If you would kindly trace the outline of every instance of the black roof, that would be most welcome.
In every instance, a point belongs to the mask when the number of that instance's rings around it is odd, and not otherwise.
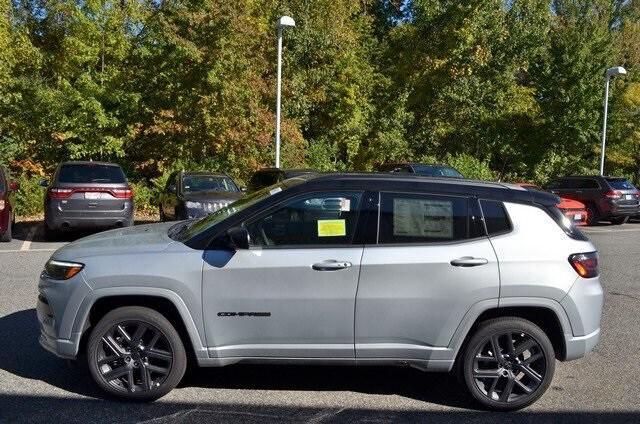
[[[120,165],[116,163],[107,162],[99,161],[67,161],[60,163],[60,166],[67,165],[97,165],[112,166],[116,166],[120,167]]]
[[[184,175],[195,175],[210,176],[214,176],[227,177],[229,176],[225,173],[221,172],[198,171],[182,171],[180,172]]]
[[[544,205],[556,205],[559,201],[558,196],[545,192],[528,190],[515,184],[465,179],[455,179],[443,177],[430,177],[413,174],[387,173],[331,173],[329,174],[310,174],[297,177],[305,180],[305,183],[298,186],[319,186],[325,188],[357,188],[375,191],[427,191],[435,194],[440,193],[467,195],[471,195],[482,198],[521,203],[534,203]]]

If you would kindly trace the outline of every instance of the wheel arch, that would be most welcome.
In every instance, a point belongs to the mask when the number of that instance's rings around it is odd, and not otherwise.
[[[179,296],[170,290],[162,289],[141,291],[136,288],[125,288],[120,287],[93,291],[91,298],[83,308],[82,318],[77,321],[79,338],[77,352],[84,352],[90,331],[105,314],[117,308],[127,306],[138,306],[145,307],[155,310],[165,316],[176,329],[182,340],[190,360],[198,360],[208,357],[208,353],[195,323],[187,307]]]

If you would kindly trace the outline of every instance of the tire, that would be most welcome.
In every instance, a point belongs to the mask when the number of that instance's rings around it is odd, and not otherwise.
[[[0,241],[3,242],[10,242],[12,239],[12,234],[13,218],[9,217],[6,231],[0,237]]]
[[[613,225],[621,225],[625,223],[629,220],[629,217],[627,216],[623,217],[621,217],[611,218],[610,221]]]
[[[178,385],[185,373],[187,362],[186,351],[178,333],[168,320],[157,311],[144,307],[133,306],[118,308],[106,314],[91,331],[87,346],[87,362],[91,376],[99,387],[110,395],[128,400],[149,401],[157,399],[165,395]]]
[[[160,204],[159,209],[159,218],[160,222],[165,222],[166,220],[166,218],[162,207]]]
[[[485,408],[500,411],[509,411],[523,408],[531,404],[541,397],[550,385],[555,369],[555,352],[547,335],[537,326],[528,320],[512,317],[491,319],[483,323],[469,341],[462,357],[463,374],[465,385],[475,400]],[[509,350],[509,339],[513,348]],[[495,342],[499,348],[494,349]],[[511,391],[505,392],[511,386]]]
[[[596,208],[591,204],[587,206],[587,216],[586,225],[588,226],[592,226],[597,225],[600,219],[599,213],[598,212]]]

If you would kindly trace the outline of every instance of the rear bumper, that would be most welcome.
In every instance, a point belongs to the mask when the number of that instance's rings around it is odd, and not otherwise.
[[[50,205],[47,206],[47,212],[45,218],[46,224],[49,229],[56,230],[71,228],[101,228],[121,226],[127,226],[131,224],[133,219],[133,202],[126,202],[125,206],[122,210],[108,211],[65,211]]]
[[[606,208],[602,211],[603,217],[620,217],[631,216],[640,214],[640,206],[636,205],[619,205],[612,203]]]
[[[583,357],[595,347],[599,340],[600,334],[600,327],[593,332],[584,336],[574,336],[571,334],[564,334],[566,351],[564,360],[568,361],[578,359]]]

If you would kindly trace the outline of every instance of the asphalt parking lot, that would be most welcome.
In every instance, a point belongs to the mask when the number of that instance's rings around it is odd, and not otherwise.
[[[606,295],[600,343],[590,355],[579,361],[559,363],[552,386],[540,401],[518,413],[500,414],[479,411],[457,385],[455,378],[449,375],[427,374],[411,369],[390,368],[290,367],[233,366],[221,369],[205,369],[190,373],[180,387],[156,403],[140,404],[105,399],[96,389],[82,366],[71,366],[42,350],[37,342],[38,328],[34,307],[37,293],[36,281],[43,265],[53,251],[71,239],[49,242],[43,240],[41,227],[33,223],[20,223],[13,242],[0,244],[0,379],[0,422],[116,422],[120,423],[217,422],[277,423],[284,422],[349,422],[372,423],[421,422],[513,422],[547,423],[568,422],[640,422],[640,336],[640,223],[589,228],[587,232],[600,251],[602,279]]]

